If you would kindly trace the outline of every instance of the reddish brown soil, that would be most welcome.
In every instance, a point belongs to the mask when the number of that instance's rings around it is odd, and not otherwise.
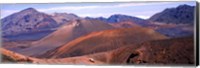
[[[128,45],[132,45],[140,43],[147,41],[154,40],[162,39],[166,39],[166,37],[158,33],[151,29],[140,27],[135,27],[133,28],[127,28],[121,29],[107,30],[98,32],[94,32],[85,36],[83,36],[72,41],[67,44],[55,49],[56,50],[51,50],[46,53],[44,55],[38,56],[41,58],[45,58],[43,57],[50,58],[62,58],[78,56],[90,54],[106,51],[112,50],[120,47]]]
[[[13,52],[2,48],[0,49],[2,53],[4,62],[12,62],[21,63],[21,62],[25,63],[29,62],[29,63],[48,64],[139,64],[158,65],[193,65],[195,64],[194,57],[194,42],[193,37],[188,37],[184,38],[168,39],[162,40],[158,40],[147,42],[142,43],[138,45],[129,45],[121,47],[117,49],[111,51],[103,52],[92,54],[81,56],[64,58],[56,59],[40,59],[29,57],[24,56]]]
[[[71,41],[81,36],[83,36],[90,33],[91,32],[99,31],[104,30],[112,29],[115,27],[112,27],[112,26],[101,21],[95,20],[89,20],[79,19],[81,20],[76,20],[66,24],[61,27],[54,32],[45,37],[38,41],[36,41],[29,45],[31,46],[31,47],[24,49],[20,49],[22,50],[18,52],[21,53],[25,55],[32,56],[39,55],[44,53],[49,50],[54,49]]]
[[[145,42],[139,45],[133,45],[122,47],[112,51],[106,53],[110,54],[106,57],[105,56],[105,54],[102,54],[104,57],[99,58],[100,57],[98,54],[98,57],[93,59],[100,60],[109,64],[154,64],[158,65],[160,64],[177,65],[181,64],[188,65],[186,64],[190,65],[195,64],[194,57],[194,42],[193,37],[188,37],[186,38],[178,38],[174,39],[160,40],[148,42]],[[104,60],[106,59],[102,60],[104,58],[108,59],[106,61]]]

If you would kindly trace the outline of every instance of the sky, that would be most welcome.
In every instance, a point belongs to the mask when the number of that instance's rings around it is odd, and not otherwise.
[[[192,5],[190,6],[195,6],[196,4],[196,2],[194,1],[187,1],[183,2],[122,2],[104,3],[52,3],[34,4],[0,4],[1,13],[0,16],[1,19],[7,16],[20,11],[24,9],[32,7],[41,12],[47,13],[48,14],[52,14],[56,12],[59,13],[72,13],[77,15],[81,17],[103,17],[107,18],[112,15],[115,14],[121,14],[133,16],[145,19],[147,19],[153,15],[157,13],[162,11],[167,8],[173,8],[183,4]]]

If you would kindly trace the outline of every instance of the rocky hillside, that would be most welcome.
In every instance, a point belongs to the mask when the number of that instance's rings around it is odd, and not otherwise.
[[[143,64],[152,65],[184,65],[182,64],[187,65],[193,66],[195,64],[194,55],[194,42],[193,37],[186,37],[182,38],[177,38],[171,39],[157,40],[145,42],[142,43],[137,45],[130,45],[124,46],[114,50],[103,52],[80,56],[64,58],[54,59],[41,59],[29,57],[24,56],[13,52],[2,48],[0,49],[2,53],[3,57],[3,63],[13,62],[18,63],[29,63],[48,64],[113,64],[118,65],[123,64],[132,64],[145,65]]]
[[[14,52],[3,48],[0,48],[1,58],[2,56],[2,62],[5,63],[23,63],[21,62],[26,63],[33,63],[33,59],[35,58],[28,57]]]
[[[69,22],[77,19],[81,19],[76,15],[71,13],[54,13],[52,16],[52,18],[56,21],[58,25],[62,25],[66,23],[70,23]]]
[[[140,43],[142,44],[134,45],[130,45],[122,47],[119,48],[111,51],[104,52],[92,54],[84,56],[80,56],[76,58],[78,59],[73,59],[73,61],[78,61],[82,59],[82,61],[89,61],[93,63],[100,64],[105,64],[124,65],[124,64],[131,65],[169,65],[186,65],[193,66],[195,65],[194,48],[194,41],[192,36],[188,36],[190,37],[178,38],[168,39],[160,40],[156,40]],[[72,57],[68,58],[69,59]],[[164,43],[166,44],[163,44]],[[99,63],[100,62],[102,63]]]
[[[109,61],[109,63],[114,64],[149,64],[157,64],[155,65],[162,64],[172,65],[179,64],[193,65],[195,64],[194,55],[194,43],[193,38],[191,35],[190,37],[178,38],[162,40],[158,40],[147,42],[145,42],[136,46],[132,45],[133,46],[128,46],[123,48],[119,48],[119,49],[113,51],[112,54],[113,58]]]
[[[159,13],[156,14],[152,16],[149,20],[150,21],[154,23],[159,23],[163,25],[156,27],[156,29],[155,30],[160,33],[172,38],[180,37],[184,37],[193,35],[194,33],[195,13],[195,6],[192,6],[184,4],[182,5],[177,6],[179,7],[172,8],[168,8]],[[166,27],[166,26],[170,26],[171,27]]]
[[[185,5],[181,5],[175,8],[170,8],[163,10],[163,11],[152,16],[149,20],[155,22],[171,23],[174,24],[194,24],[195,12],[195,6],[191,6],[187,5],[183,4]]]
[[[38,31],[49,30],[55,27],[57,27],[57,24],[55,20],[51,18],[51,16],[41,12],[39,12],[33,8],[29,8],[25,9],[21,11],[8,16],[2,19],[1,20],[1,24],[3,32],[4,37],[6,35],[15,35],[23,33],[37,32]]]

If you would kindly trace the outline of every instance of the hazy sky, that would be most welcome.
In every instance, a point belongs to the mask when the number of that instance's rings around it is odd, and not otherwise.
[[[60,3],[54,4],[50,3],[40,4],[2,4],[0,5],[1,11],[1,18],[5,17],[13,13],[18,12],[22,10],[30,7],[34,8],[39,11],[42,12],[44,12],[50,14],[57,12],[60,13],[66,12],[64,13],[73,13],[79,16],[83,17],[87,16],[94,17],[100,17],[100,16],[108,18],[107,17],[111,16],[109,15],[118,14],[123,14],[138,17],[146,19],[153,15],[154,14],[162,11],[167,8],[171,8],[176,7],[179,5],[183,4],[192,5],[192,6],[196,5],[196,2],[131,2],[133,3],[129,2],[130,3],[126,2],[128,3]]]

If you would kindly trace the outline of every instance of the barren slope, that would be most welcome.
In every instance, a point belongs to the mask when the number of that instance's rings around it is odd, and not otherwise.
[[[36,60],[35,58],[28,57],[14,52],[3,48],[0,48],[0,51],[3,64],[4,63],[23,63],[21,62],[26,63],[33,63],[34,58]]]
[[[87,34],[91,32],[103,30],[112,29],[113,27],[103,22],[96,20],[89,20],[79,19],[81,20],[77,20],[73,21],[70,23],[63,26],[59,29],[51,34],[40,40],[32,43],[31,46],[33,46],[20,51],[19,52],[26,55],[32,55],[32,56],[41,54],[47,51],[55,48],[64,44],[65,44],[74,39]]]
[[[97,53],[84,56],[85,57],[87,57],[94,60],[93,61],[95,64],[96,60],[97,62],[101,62],[104,64],[137,64],[160,65],[193,65],[195,64],[194,53],[194,41],[192,35],[191,37],[177,38],[172,39],[156,40],[145,42],[138,45],[130,45],[124,46],[114,50],[105,52]],[[80,58],[82,57],[81,55]],[[86,58],[85,60],[87,60]]]
[[[122,48],[120,48],[112,52],[112,57],[109,63],[116,64],[120,64],[125,63],[130,64],[128,63],[133,64],[131,63],[138,64],[146,63],[149,64],[193,64],[195,63],[194,58],[194,42],[193,37],[189,37],[185,38],[180,38],[174,39],[160,40],[148,42],[143,43],[137,46],[138,47],[133,46],[129,46]]]
[[[191,65],[195,64],[194,57],[194,42],[193,37],[188,37],[184,38],[168,39],[161,40],[157,40],[145,42],[138,45],[130,45],[124,46],[114,50],[103,52],[86,55],[81,56],[64,58],[56,59],[40,59],[28,57],[15,53],[5,49],[1,48],[1,50],[3,57],[3,61],[6,62],[21,62],[25,63],[29,62],[29,63],[48,64],[141,64],[168,65],[177,65],[182,64],[187,65]]]
[[[1,60],[2,63],[30,63],[45,64],[103,64],[104,62],[99,61],[95,60],[95,62],[92,62],[88,59],[91,59],[87,56],[74,57],[70,58],[54,59],[40,59],[26,56],[19,54],[3,48],[0,48],[1,56],[2,59]]]
[[[151,40],[161,39],[165,39],[166,37],[158,33],[151,29],[140,27],[136,27],[132,28],[118,29],[111,30],[107,30],[98,32],[94,32],[89,34],[85,36],[80,37],[60,47],[49,51],[45,54],[39,57],[47,57],[60,58],[76,56],[84,55],[89,54],[106,51],[118,48],[122,46],[133,44],[137,44],[143,42]]]

